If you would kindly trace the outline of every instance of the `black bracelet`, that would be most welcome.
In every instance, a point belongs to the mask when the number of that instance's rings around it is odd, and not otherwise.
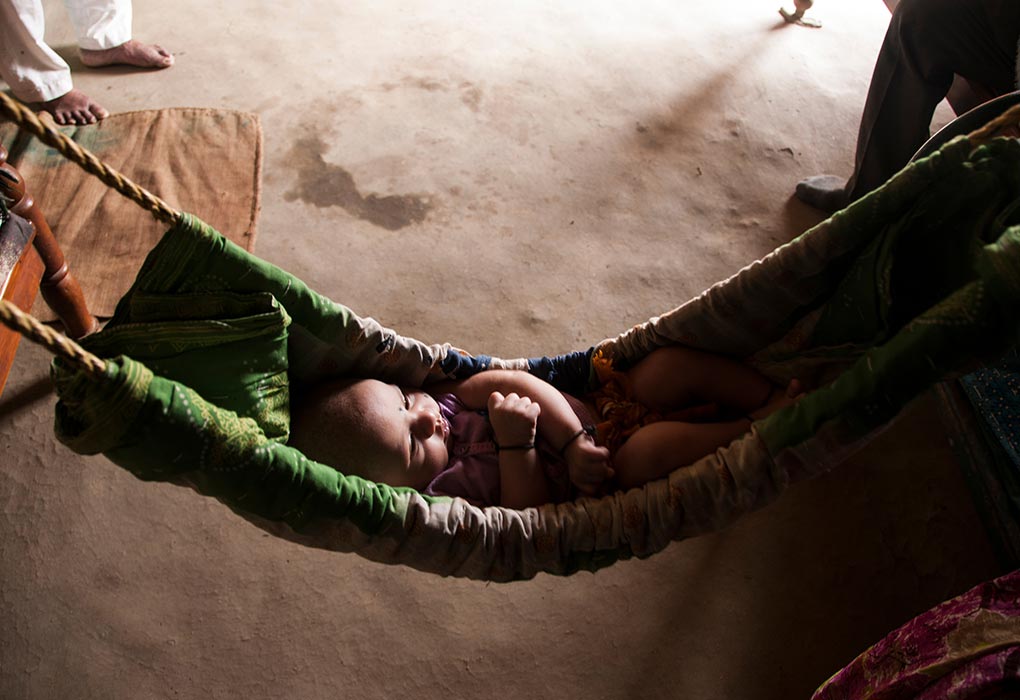
[[[535,448],[534,442],[515,445],[501,446],[497,443],[494,442],[495,450],[497,454],[502,451],[527,451]]]
[[[589,434],[589,430],[585,427],[583,427],[575,433],[567,440],[558,453],[560,456],[564,455],[568,447],[578,438],[582,435]]]

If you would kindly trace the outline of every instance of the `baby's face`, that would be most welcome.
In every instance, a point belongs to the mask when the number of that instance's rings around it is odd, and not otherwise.
[[[409,486],[420,490],[426,487],[438,473],[446,467],[449,459],[448,442],[450,435],[450,425],[442,415],[438,404],[431,395],[418,389],[403,388],[374,380],[368,380],[355,385],[360,406],[371,427],[378,452],[371,457],[373,466],[379,470],[379,480],[393,486]]]

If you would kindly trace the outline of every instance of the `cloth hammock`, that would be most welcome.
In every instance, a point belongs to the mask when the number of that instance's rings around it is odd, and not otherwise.
[[[907,403],[934,383],[996,357],[1018,341],[1020,322],[1020,142],[995,138],[977,149],[963,136],[905,169],[886,185],[685,304],[583,351],[557,357],[507,360],[420,343],[312,291],[301,280],[244,251],[192,216],[183,215],[156,246],[106,328],[81,344],[107,361],[101,378],[57,358],[52,372],[59,399],[55,429],[60,440],[80,454],[102,453],[141,479],[179,483],[216,499],[272,533],[302,543],[441,574],[501,581],[598,569],[621,559],[650,556],[676,540],[717,530],[775,499],[790,483],[828,471],[884,428]],[[746,436],[665,478],[630,491],[518,511],[498,507],[478,508],[460,499],[433,497],[339,473],[287,446],[289,386],[353,374],[416,386],[494,368],[525,369],[576,395],[593,388],[592,356],[599,352],[620,367],[634,363],[656,348],[673,342],[744,359],[779,385],[797,376],[814,390],[799,402],[755,424]]]
[[[1011,109],[981,129],[910,166],[880,189],[688,303],[586,350],[561,357],[511,360],[463,354],[446,345],[424,346],[309,290],[300,280],[246,253],[194,218],[176,211],[0,93],[0,111],[172,227],[153,251],[106,329],[86,341],[106,362],[0,300],[0,320],[59,354],[52,372],[59,396],[56,425],[58,437],[81,454],[102,453],[140,477],[184,484],[219,500],[263,527],[296,541],[443,574],[501,581],[600,568],[620,559],[650,556],[672,541],[718,529],[774,499],[790,483],[831,469],[883,428],[907,402],[935,381],[973,368],[1016,344],[1020,322],[1020,227],[1018,221],[1020,143],[988,136],[1020,119],[1020,109]],[[755,424],[747,436],[664,479],[624,493],[519,511],[474,507],[459,499],[429,497],[338,473],[285,446],[290,385],[350,373],[418,385],[496,367],[525,368],[566,391],[582,393],[593,386],[592,357],[597,353],[622,367],[671,342],[741,357],[780,384],[795,376],[818,388],[798,403]]]

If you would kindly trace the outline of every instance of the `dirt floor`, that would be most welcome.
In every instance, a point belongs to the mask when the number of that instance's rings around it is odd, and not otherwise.
[[[818,213],[790,198],[797,179],[821,172],[848,174],[868,80],[889,15],[881,0],[819,1],[810,13],[825,23],[820,31],[782,24],[776,4],[754,0],[700,3],[661,0],[505,3],[440,0],[135,3],[135,37],[164,44],[178,56],[174,68],[158,73],[82,69],[61,3],[47,0],[48,38],[71,62],[77,85],[114,112],[180,106],[239,109],[259,113],[265,135],[264,190],[256,253],[299,275],[316,289],[406,335],[507,358],[579,350],[681,303],[819,221]],[[55,442],[45,353],[23,344],[0,409],[0,698],[391,698],[395,697],[800,698],[902,621],[998,572],[929,394],[868,448],[826,477],[795,486],[778,502],[721,533],[675,544],[649,560],[623,562],[601,572],[503,585],[448,579],[274,540],[219,504],[172,486],[139,482],[101,457],[79,458]]]

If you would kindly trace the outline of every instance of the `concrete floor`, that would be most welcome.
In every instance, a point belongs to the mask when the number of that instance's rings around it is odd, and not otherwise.
[[[888,14],[880,0],[816,3],[823,30],[781,26],[777,4],[746,0],[715,4],[670,1],[470,3],[436,0],[274,3],[135,0],[135,37],[162,43],[177,54],[177,66],[159,74],[80,70],[62,7],[47,0],[50,42],[71,58],[77,85],[114,112],[180,105],[240,109],[260,113],[265,134],[264,196],[256,253],[298,274],[321,291],[407,335],[507,357],[553,354],[586,347],[693,296],[818,221],[817,213],[789,198],[795,181],[809,173],[849,171],[861,106]],[[792,488],[780,501],[718,534],[678,543],[649,560],[625,562],[598,573],[504,585],[451,580],[271,539],[220,505],[171,486],[140,483],[100,457],[79,458],[54,442],[46,355],[24,345],[0,409],[0,698],[371,698],[414,697],[802,698],[872,642],[917,613],[999,572],[928,395],[876,442],[834,473]]]

